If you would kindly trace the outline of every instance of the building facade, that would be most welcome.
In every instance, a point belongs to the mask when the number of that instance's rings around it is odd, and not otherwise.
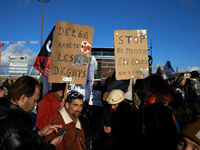
[[[97,80],[103,82],[110,76],[114,73],[115,67],[114,49],[115,48],[109,47],[92,47],[92,51],[91,55],[95,57],[97,61],[98,65],[98,67],[97,71],[94,76],[95,80]]]

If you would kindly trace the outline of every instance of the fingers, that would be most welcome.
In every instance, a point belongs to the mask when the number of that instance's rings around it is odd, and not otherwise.
[[[51,144],[55,145],[56,146],[60,144],[62,140],[64,135],[60,136],[58,136],[54,138],[51,142]]]
[[[65,99],[63,98],[57,109],[59,111],[63,108],[65,103]]]
[[[51,125],[50,129],[54,130],[54,131],[58,132],[59,131],[57,130],[62,128],[62,125]]]
[[[60,104],[62,107],[63,107],[65,103],[65,99],[63,98]]]

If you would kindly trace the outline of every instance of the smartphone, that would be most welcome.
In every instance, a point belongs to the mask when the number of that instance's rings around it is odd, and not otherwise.
[[[55,137],[64,135],[68,130],[66,127],[65,130],[64,128],[61,132],[60,130],[60,133],[50,140],[47,142],[50,143]]]
[[[68,130],[67,128],[63,129],[59,134],[59,136],[61,136],[65,134]]]

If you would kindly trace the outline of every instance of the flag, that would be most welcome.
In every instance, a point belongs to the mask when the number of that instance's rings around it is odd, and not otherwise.
[[[165,73],[168,77],[174,72],[175,72],[171,65],[170,61],[166,61],[168,62],[164,65]]]
[[[51,54],[52,43],[53,37],[53,32],[55,28],[55,26],[54,26],[51,32],[47,38],[40,51],[34,63],[33,62],[33,67],[36,69],[48,79],[49,73],[50,58]]]

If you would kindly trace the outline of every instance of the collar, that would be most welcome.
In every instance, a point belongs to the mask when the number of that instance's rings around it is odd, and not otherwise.
[[[60,96],[55,92],[53,92],[54,96],[58,98],[59,101],[62,101],[62,97]]]
[[[69,123],[73,122],[73,121],[66,110],[64,106],[60,111],[60,113],[65,123],[65,124],[69,124]],[[77,118],[76,128],[80,129],[81,131],[81,125],[79,119]]]
[[[6,110],[4,110],[4,113],[7,115],[13,116],[15,118],[21,119],[27,123],[30,124],[31,127],[32,122],[32,118],[30,114],[30,113],[27,112],[22,109],[18,106],[14,104],[5,98],[0,98],[0,105],[2,105]],[[5,111],[7,110],[7,112]]]

